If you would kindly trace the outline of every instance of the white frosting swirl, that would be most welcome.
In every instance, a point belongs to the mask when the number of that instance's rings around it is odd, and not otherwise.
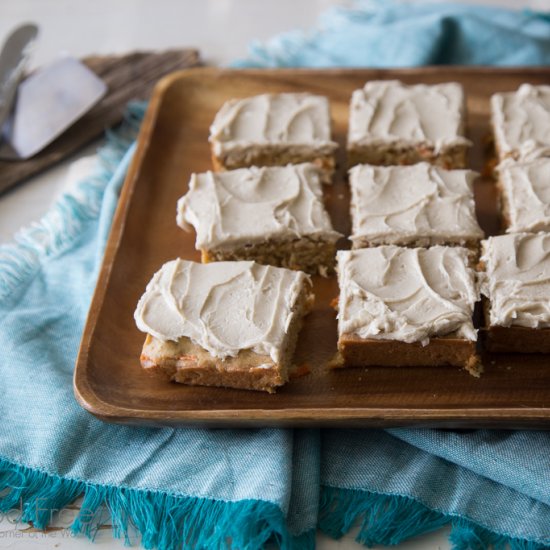
[[[542,158],[531,162],[515,162],[510,159],[503,162],[498,166],[499,178],[503,192],[507,200],[510,225],[507,229],[507,233],[546,231],[550,230],[550,158]]]
[[[215,249],[232,248],[242,244],[263,242],[267,239],[292,239],[306,237],[334,242],[343,235],[333,230],[330,219],[324,207],[319,172],[313,164],[301,164],[282,167],[259,168],[255,167],[216,173],[210,172],[191,175],[188,193],[178,201],[177,223],[183,228],[193,225],[197,233],[196,247],[200,249]]]
[[[550,234],[543,233],[533,234],[520,233],[491,237],[483,242],[483,254],[481,259],[487,268],[482,287],[482,293],[490,299],[490,324],[501,326],[520,326],[532,328],[541,328],[550,327]]]
[[[280,360],[286,332],[293,318],[297,313],[293,309],[304,284],[310,284],[309,276],[301,272],[257,264],[253,262],[217,262],[210,264],[203,264],[177,259],[164,264],[152,278],[138,304],[134,316],[138,329],[162,340],[177,340],[182,337],[187,337],[216,357],[223,358],[237,355],[240,350],[249,349],[259,354],[268,355],[276,362]]]
[[[370,81],[365,84],[364,88],[353,92],[351,101],[348,140],[348,145],[359,146],[391,145],[397,148],[423,145],[439,151],[443,148],[458,145],[472,145],[464,136],[464,95],[461,85],[457,83],[447,83],[432,85],[421,84],[408,86],[398,81]]]
[[[306,93],[282,93],[280,94],[264,94],[242,99],[233,99],[226,102],[217,114],[210,128],[209,140],[213,145],[214,151],[217,155],[237,149],[268,144],[294,144],[304,146],[311,146],[312,150],[318,151],[320,147],[325,147],[328,154],[337,148],[337,144],[331,140],[330,110],[327,98]]]
[[[445,170],[423,162],[412,166],[390,166],[386,167],[359,165],[350,170],[352,230],[351,240],[358,245],[367,240],[370,244],[404,244],[426,240],[428,244],[451,242],[462,243],[483,238],[483,232],[476,221],[473,188],[473,183],[478,174],[468,170]]]
[[[496,144],[501,157],[512,156],[519,160],[531,160],[550,154],[550,86],[535,86],[528,84],[522,84],[516,92],[511,92],[494,94],[491,98],[491,114]]]
[[[378,339],[428,343],[430,338],[455,333],[460,337],[474,341],[478,338],[472,322],[473,308],[479,297],[474,271],[468,265],[468,250],[460,247],[404,248],[393,246],[383,246],[374,248],[338,252],[338,272],[340,289],[339,310],[339,334],[353,334],[366,339]]]

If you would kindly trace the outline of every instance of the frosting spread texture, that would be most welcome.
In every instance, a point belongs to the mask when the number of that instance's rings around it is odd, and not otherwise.
[[[495,94],[491,97],[491,109],[492,123],[497,147],[501,156],[511,155],[520,160],[531,160],[544,156],[550,156],[550,86],[535,86],[528,84],[522,84],[516,92],[501,93]]]
[[[430,338],[455,333],[457,337],[475,341],[477,335],[472,323],[472,316],[475,302],[480,298],[474,272],[468,265],[468,250],[460,247],[404,248],[393,246],[380,247],[349,251],[339,251],[337,256],[340,292],[338,321],[340,335],[351,334],[367,339],[384,339],[427,344]]]
[[[282,93],[280,94],[264,94],[242,99],[233,99],[226,102],[217,114],[210,128],[209,140],[213,145],[216,153],[249,146],[272,144],[294,144],[318,146],[327,146],[332,152],[338,145],[331,140],[330,110],[327,98],[305,93]]]
[[[432,147],[437,151],[443,148],[458,145],[472,145],[464,136],[464,96],[462,88],[458,83],[448,83],[432,85],[414,85],[408,86],[398,81],[370,81],[365,84],[364,88],[353,92],[351,101],[348,140],[349,145],[354,146],[391,145],[397,147],[406,147],[422,145]]]
[[[268,355],[276,362],[280,360],[287,330],[295,314],[293,309],[304,284],[310,284],[308,276],[301,272],[257,264],[253,262],[218,262],[210,264],[203,264],[177,259],[168,262],[153,276],[138,304],[134,316],[138,329],[162,340],[177,340],[182,337],[187,337],[214,356],[222,359],[229,356],[236,356],[240,350],[249,349],[259,354]]]
[[[360,246],[365,240],[372,244],[405,244],[425,239],[430,244],[449,242],[462,242],[480,239],[484,235],[476,220],[473,190],[473,183],[478,174],[468,170],[446,170],[424,163],[409,166],[384,166],[358,165],[350,170],[352,232],[351,241]]]
[[[485,264],[486,272],[482,286],[482,293],[490,299],[490,324],[502,326],[519,326],[533,328],[550,327],[550,245],[550,234],[543,233],[533,234],[518,233],[514,234],[492,237],[483,242],[483,255],[481,259]]]
[[[342,235],[333,230],[329,216],[324,207],[319,172],[312,163],[281,167],[258,168],[254,167],[218,173],[209,172],[191,175],[188,193],[178,201],[177,223],[183,228],[193,225],[197,233],[196,247],[200,249],[232,248],[239,245],[262,242],[268,239],[284,240],[307,237],[335,242]]]
[[[509,222],[508,233],[515,232],[535,232],[550,229],[550,158],[542,158],[531,162],[516,162],[509,160],[502,162],[498,167],[500,183],[507,202]]]

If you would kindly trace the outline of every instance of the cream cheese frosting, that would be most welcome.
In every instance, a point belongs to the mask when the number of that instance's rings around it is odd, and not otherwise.
[[[351,100],[348,139],[348,147],[390,145],[397,148],[423,145],[439,151],[444,148],[460,145],[472,145],[464,136],[464,96],[462,87],[457,83],[447,83],[432,85],[406,85],[399,81],[370,81],[365,84],[364,88],[353,92]]]
[[[350,170],[352,232],[351,239],[357,247],[364,245],[365,241],[371,244],[407,244],[412,242],[429,244],[454,243],[463,243],[483,238],[483,232],[479,226],[475,214],[473,183],[478,174],[469,170],[445,170],[424,162],[409,166],[383,166],[358,165]]]
[[[490,326],[519,326],[533,328],[543,328],[550,327],[550,234],[544,233],[532,234],[518,233],[492,237],[483,242],[483,254],[481,260],[485,265],[486,272],[482,284],[482,293],[490,299]]]
[[[180,259],[176,259],[166,263],[152,278],[138,304],[134,316],[138,329],[164,341],[186,337],[219,359],[237,355],[240,350],[249,349],[261,355],[269,355],[275,363],[280,361],[288,328],[297,312],[293,311],[298,297],[304,286],[310,284],[309,277],[302,272],[262,265],[252,262],[217,262],[209,264],[201,264]]]
[[[246,244],[263,242],[268,239],[283,240],[306,237],[334,242],[343,235],[334,230],[323,204],[323,197],[318,168],[311,164],[301,164],[282,167],[254,167],[217,173],[210,172],[191,175],[188,193],[178,200],[177,213],[177,224],[185,229],[192,225],[197,232],[196,245],[197,249],[229,249]]]
[[[545,156],[550,156],[550,86],[545,85],[535,86],[528,84],[522,84],[516,92],[501,93],[495,94],[491,97],[491,115],[496,144],[501,157],[512,156],[517,159],[526,161]]]
[[[337,148],[337,144],[331,140],[330,110],[327,98],[306,93],[281,93],[279,94],[264,94],[242,99],[233,99],[226,102],[217,114],[210,128],[210,141],[216,155],[236,149],[271,144],[292,144],[299,145],[303,148],[309,146],[312,151],[318,151],[321,146],[331,153]]]
[[[529,162],[515,162],[507,159],[498,166],[499,178],[503,194],[505,195],[508,209],[509,225],[506,233],[522,232],[550,231],[550,158],[542,158]]]
[[[338,320],[340,335],[353,334],[365,339],[397,340],[409,343],[418,342],[426,345],[431,337],[442,336],[455,333],[457,337],[474,341],[478,338],[472,322],[473,309],[479,295],[474,271],[468,265],[468,250],[460,247],[404,248],[393,246],[382,246],[374,248],[337,252],[338,272],[340,291]]]

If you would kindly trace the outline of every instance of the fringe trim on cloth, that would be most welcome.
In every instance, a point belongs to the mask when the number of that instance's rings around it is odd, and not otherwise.
[[[318,528],[333,538],[338,539],[355,527],[360,527],[355,540],[368,547],[376,545],[395,545],[407,539],[431,532],[447,525],[451,525],[450,541],[454,550],[550,550],[550,541],[544,543],[517,538],[495,533],[467,519],[447,515],[430,509],[412,498],[396,495],[388,495],[359,490],[326,487],[322,488]]]
[[[173,550],[185,548],[202,549],[223,548],[255,550],[270,545],[287,550],[309,550],[315,547],[315,529],[294,537],[288,532],[284,515],[276,504],[264,501],[250,500],[227,502],[195,497],[177,496],[159,492],[91,484],[62,478],[0,459],[0,512],[32,524],[35,528],[44,529],[52,522],[52,518],[79,497],[83,496],[80,510],[70,529],[75,534],[83,534],[93,540],[99,528],[110,523],[115,538],[122,538],[127,546],[140,534],[141,544],[145,549]]]
[[[19,231],[14,237],[15,243],[0,245],[0,301],[12,294],[16,288],[36,274],[42,262],[69,249],[80,236],[85,223],[99,216],[105,189],[118,165],[137,135],[141,121],[145,114],[146,102],[134,102],[129,105],[120,126],[115,130],[106,131],[106,144],[98,150],[99,166],[95,174],[81,182],[60,197],[42,219]]]

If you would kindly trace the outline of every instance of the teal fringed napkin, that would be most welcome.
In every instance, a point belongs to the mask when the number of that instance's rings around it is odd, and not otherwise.
[[[51,511],[60,509],[80,495],[84,495],[81,513],[72,529],[90,536],[109,518],[113,522],[115,535],[126,537],[136,529],[145,548],[262,548],[268,540],[284,548],[312,548],[316,525],[336,538],[359,523],[359,542],[392,544],[451,522],[453,546],[460,549],[510,546],[515,549],[536,550],[550,547],[550,434],[539,432],[404,430],[248,430],[148,429],[103,424],[78,407],[72,395],[72,370],[100,259],[121,184],[133,150],[130,145],[143,109],[134,105],[122,130],[109,136],[98,170],[61,198],[41,222],[19,234],[16,244],[0,246],[0,511],[21,510],[23,518],[42,528],[48,524]],[[371,2],[329,11],[320,30],[281,36],[265,47],[255,46],[251,62],[256,65],[397,65],[441,62],[550,63],[550,20],[537,13],[518,15],[507,11],[451,5],[407,5]]]

